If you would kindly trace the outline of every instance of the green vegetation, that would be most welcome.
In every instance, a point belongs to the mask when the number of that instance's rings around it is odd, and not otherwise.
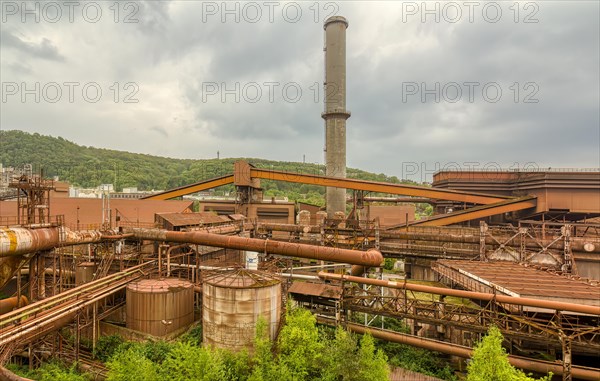
[[[445,380],[452,381],[457,381],[458,379],[448,362],[438,353],[406,345],[380,340],[376,340],[376,347],[380,349],[387,355],[389,364],[396,367],[399,367]],[[383,325],[385,329],[403,333],[409,333],[409,329],[400,320],[392,318],[384,318]],[[381,327],[381,318],[379,317],[373,321],[372,326],[377,327]],[[358,314],[355,319],[360,319],[362,314]]]
[[[21,367],[13,364],[9,364],[5,367],[12,372],[26,378],[32,379],[38,381],[88,381],[87,377],[77,371],[77,364],[75,363],[69,367],[67,367],[61,362],[54,360],[43,364],[41,367],[30,371],[25,367]]]
[[[267,324],[261,320],[257,325],[253,354],[244,351],[236,353],[224,350],[201,346],[201,327],[196,325],[174,342],[163,341],[127,342],[117,335],[103,337],[97,342],[95,355],[97,359],[103,361],[109,370],[107,381],[203,380],[210,381],[340,381],[383,381],[388,379],[390,364],[451,381],[457,381],[456,376],[445,360],[433,352],[399,344],[376,340],[370,335],[357,336],[339,327],[317,326],[316,318],[309,310],[288,306],[284,323],[275,342],[269,338]],[[13,365],[6,366],[19,375],[37,380],[86,381],[90,379],[90,375],[77,372],[77,364],[67,367],[55,360],[31,372],[25,368]],[[384,328],[406,333],[408,329],[398,320],[385,317]],[[380,325],[382,320],[376,320],[373,324]],[[527,378],[520,381],[534,381]]]
[[[376,349],[373,338],[365,334],[360,340],[341,328],[337,328],[332,336],[329,330],[322,330],[317,327],[315,318],[309,311],[298,308],[288,308],[285,323],[276,342],[270,340],[265,322],[261,321],[257,326],[254,351],[251,356],[248,352],[234,353],[223,350],[199,346],[199,342],[187,339],[172,343],[161,342],[147,343],[123,343],[106,364],[109,369],[108,381],[166,380],[245,381],[316,380],[335,381],[343,379],[349,381],[386,381],[389,371],[385,356],[382,351]]]
[[[94,357],[101,361],[105,362],[112,356],[125,341],[121,336],[117,335],[109,335],[107,336],[102,336],[98,339],[94,353]]]
[[[490,380],[501,381],[550,381],[552,377],[552,373],[539,379],[533,378],[511,365],[508,360],[508,355],[502,345],[503,337],[499,329],[492,325],[488,330],[488,334],[478,343],[474,349],[473,355],[467,367],[467,381],[486,381]]]
[[[20,167],[26,164],[32,164],[35,170],[42,170],[47,177],[55,176],[76,186],[90,188],[106,183],[113,183],[117,191],[125,187],[137,187],[141,190],[164,190],[232,173],[234,162],[241,159],[247,160],[257,167],[275,170],[323,175],[325,170],[324,165],[307,163],[273,161],[250,158],[205,159],[200,160],[178,159],[82,146],[76,144],[59,137],[44,136],[36,133],[32,134],[16,130],[0,131],[0,163],[6,166]],[[285,196],[292,201],[301,201],[323,207],[325,188],[317,185],[298,184],[263,180],[261,184],[265,191],[265,198]],[[402,181],[396,177],[372,173],[348,167],[346,175],[350,178],[395,183],[401,182],[415,184],[411,181]],[[430,206],[418,203],[417,215],[430,214]],[[219,194],[235,190],[232,185],[219,188]]]

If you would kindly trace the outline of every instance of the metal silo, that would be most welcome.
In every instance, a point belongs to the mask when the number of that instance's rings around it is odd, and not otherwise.
[[[127,328],[157,336],[163,336],[187,326],[194,322],[194,291],[193,284],[185,280],[173,278],[166,278],[162,279],[144,279],[127,286],[126,297],[126,324]]]
[[[282,294],[281,283],[278,278],[268,273],[242,269],[236,270],[212,272],[204,277],[203,282],[203,340],[206,345],[237,351],[247,348],[252,349],[256,325],[260,317],[264,318],[267,324],[270,337],[275,338],[281,315]]]

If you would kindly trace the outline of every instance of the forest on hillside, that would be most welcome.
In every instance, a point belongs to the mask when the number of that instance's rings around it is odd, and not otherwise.
[[[0,162],[6,167],[21,167],[26,164],[32,164],[35,172],[42,172],[47,177],[58,176],[60,180],[69,182],[74,186],[88,188],[112,182],[118,192],[125,187],[136,187],[140,190],[144,191],[169,189],[227,174],[233,172],[233,163],[238,160],[246,160],[257,167],[283,171],[324,175],[325,171],[324,165],[309,163],[274,161],[255,158],[194,159],[178,159],[77,145],[61,137],[55,137],[14,130],[0,131]],[[324,187],[313,185],[288,183],[263,180],[261,184],[265,191],[266,196],[285,196],[293,201],[300,200],[319,205],[323,204]],[[346,177],[359,179],[395,183],[417,184],[408,180],[401,180],[394,176],[387,176],[383,173],[377,174],[348,167]],[[233,186],[223,187],[223,191],[232,191]]]

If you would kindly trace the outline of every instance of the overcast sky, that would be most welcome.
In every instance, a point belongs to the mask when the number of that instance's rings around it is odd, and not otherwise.
[[[352,116],[347,123],[348,166],[423,181],[438,167],[600,167],[600,105],[599,1],[474,2],[266,2],[134,1],[26,2],[2,1],[1,35],[2,130],[16,129],[63,137],[78,144],[181,158],[234,157],[255,157],[278,160],[323,163],[324,136],[322,83],[324,78],[323,21],[332,14],[345,16],[350,23],[347,33],[347,104]]]

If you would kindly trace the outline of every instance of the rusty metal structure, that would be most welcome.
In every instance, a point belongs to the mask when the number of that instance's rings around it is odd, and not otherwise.
[[[17,225],[27,225],[44,224],[50,222],[50,192],[54,187],[52,180],[44,179],[42,175],[24,175],[15,180],[10,182],[9,187],[16,189],[17,193],[18,220]]]
[[[413,336],[406,336],[403,342],[443,352],[453,344],[423,345],[429,336],[437,340],[457,342],[471,346],[476,340],[471,336],[474,332],[477,337],[485,332],[489,325],[494,324],[500,329],[512,348],[518,348],[522,353],[527,346],[534,352],[540,350],[562,355],[562,364],[557,368],[548,368],[537,360],[528,359],[529,363],[520,363],[518,367],[543,372],[551,370],[556,374],[563,374],[567,380],[574,375],[571,354],[595,357],[600,349],[600,306],[569,303],[501,295],[497,293],[475,292],[414,284],[407,282],[388,281],[320,272],[319,277],[330,281],[339,282],[341,294],[336,298],[329,298],[329,303],[315,298],[310,301],[326,307],[318,309],[321,316],[328,315],[339,323],[346,321],[347,326],[351,325],[348,319],[349,313],[356,312],[402,319],[411,323]],[[597,379],[600,375],[600,369],[588,369],[578,375],[587,374],[583,379]],[[449,297],[480,301],[476,305],[448,300]],[[536,307],[535,312],[525,307]],[[466,358],[471,352],[464,352]],[[598,288],[592,292],[598,293]]]
[[[203,276],[203,313],[202,317],[203,329],[203,342],[209,345],[235,351],[246,349],[252,349],[257,323],[260,318],[264,319],[267,326],[269,337],[274,340],[279,327],[282,309],[282,287],[280,279],[272,274],[264,272],[241,269],[236,270],[212,271]]]

